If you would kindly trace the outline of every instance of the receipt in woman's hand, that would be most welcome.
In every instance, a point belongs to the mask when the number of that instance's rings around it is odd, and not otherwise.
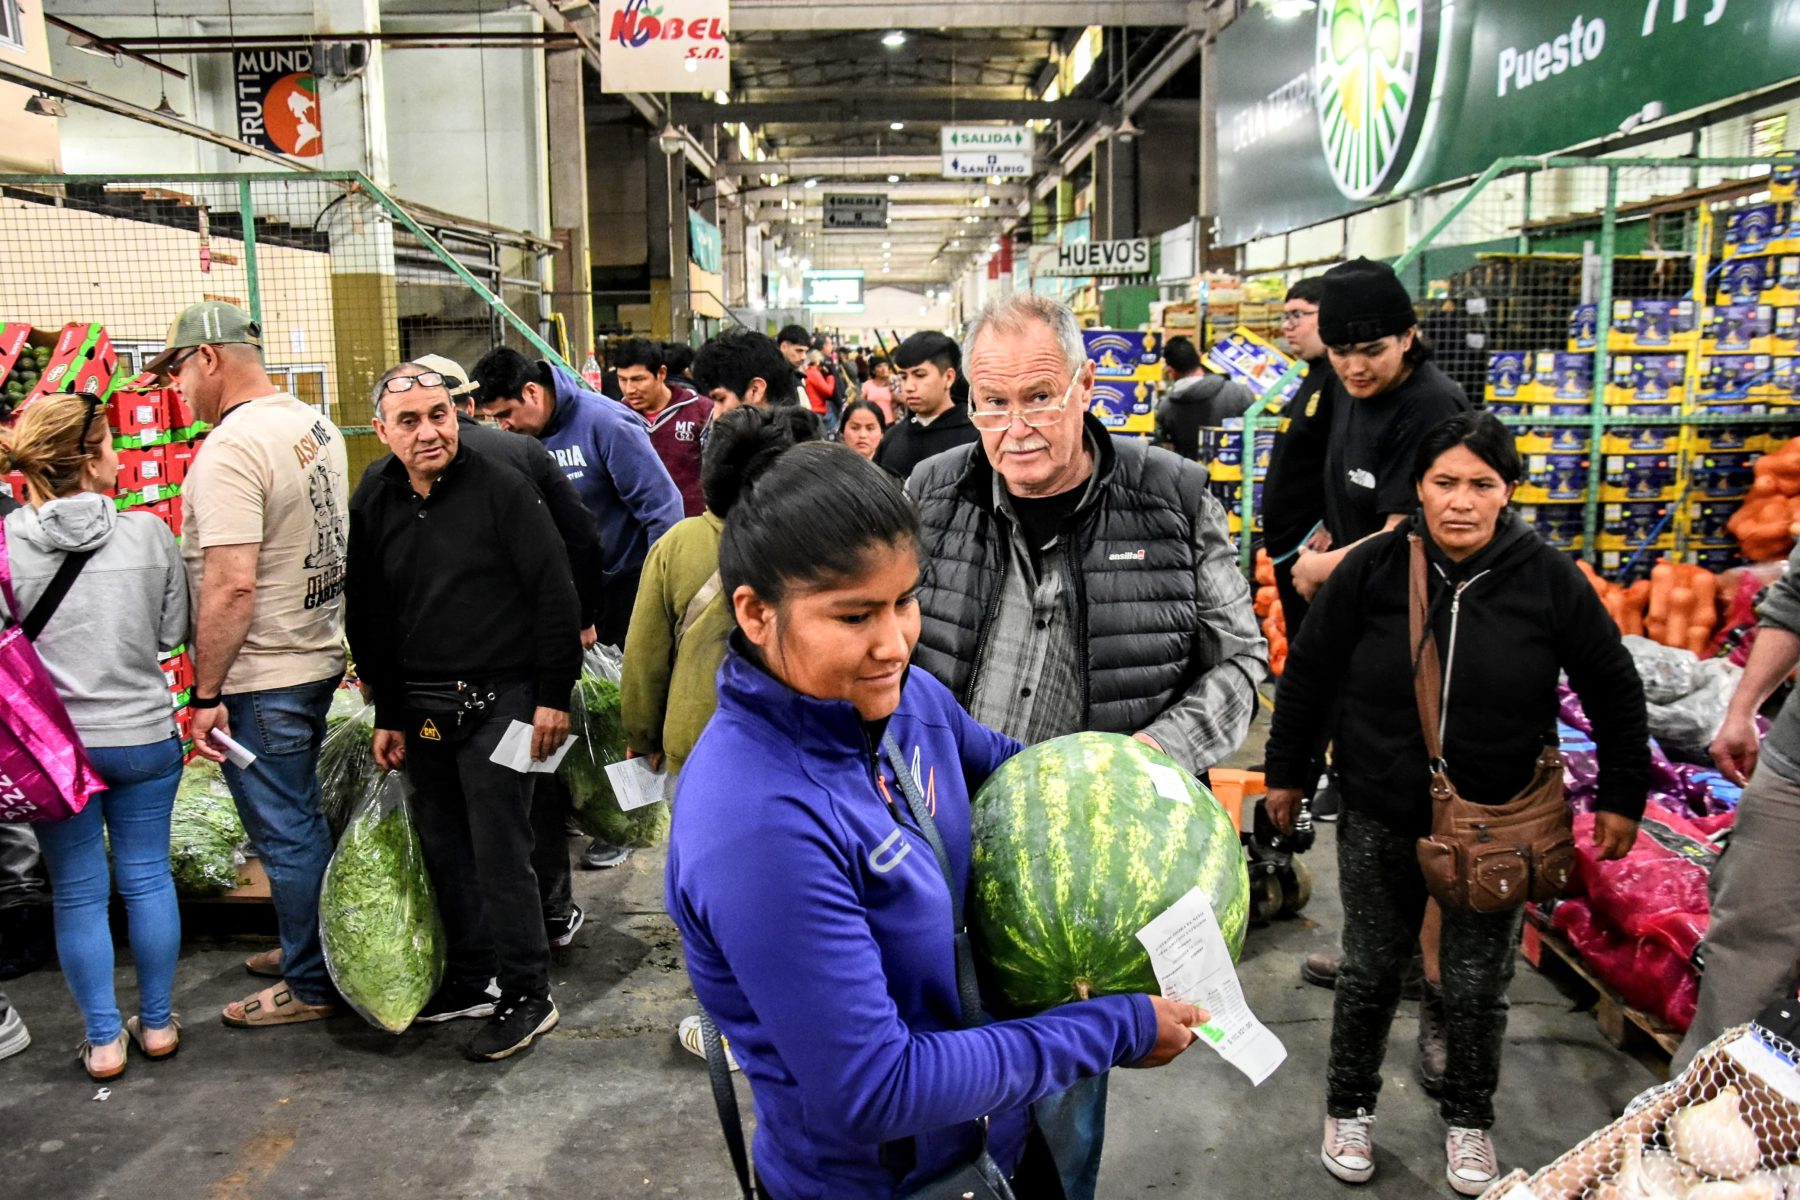
[[[1246,1002],[1221,928],[1207,896],[1197,886],[1135,934],[1150,954],[1153,969],[1163,996],[1193,1003],[1210,1014],[1208,1022],[1195,1028],[1202,1039],[1255,1084],[1263,1083],[1286,1058],[1285,1048],[1278,1038],[1254,1016]]]

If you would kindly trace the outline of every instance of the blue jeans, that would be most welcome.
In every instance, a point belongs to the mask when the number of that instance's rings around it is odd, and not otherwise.
[[[338,683],[336,677],[302,685],[226,696],[224,701],[232,737],[258,757],[248,770],[227,763],[222,771],[269,878],[282,952],[283,976],[296,999],[309,1004],[336,1004],[339,997],[326,969],[319,933],[319,898],[323,875],[334,847],[329,828],[321,812],[317,763],[327,724],[327,713]]]
[[[180,942],[180,920],[169,860],[171,812],[183,766],[181,743],[173,737],[160,742],[130,747],[89,749],[88,755],[107,786],[76,817],[37,826],[40,847],[51,880],[57,952],[68,987],[83,1015],[89,1043],[107,1045],[120,1035],[121,1019],[114,992],[114,949],[108,910],[113,881],[108,873],[107,838],[111,843],[112,871],[129,917],[130,944],[139,986],[139,1015],[147,1028],[164,1028],[170,1023],[172,990]]]
[[[1055,1161],[1067,1200],[1094,1200],[1104,1140],[1108,1076],[1104,1073],[1080,1080],[1065,1091],[1041,1098],[1033,1106],[1033,1116]]]

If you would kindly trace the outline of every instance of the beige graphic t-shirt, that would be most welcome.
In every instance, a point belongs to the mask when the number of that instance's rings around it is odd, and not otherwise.
[[[233,694],[293,686],[340,675],[345,665],[342,637],[342,596],[346,562],[348,482],[344,436],[326,417],[288,394],[275,394],[234,407],[206,438],[183,485],[183,550],[198,614],[204,574],[204,552],[208,547],[260,543],[254,609],[246,642],[227,675],[224,692]]]

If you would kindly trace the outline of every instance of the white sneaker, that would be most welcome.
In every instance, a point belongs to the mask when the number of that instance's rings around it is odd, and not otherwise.
[[[1371,1131],[1374,1115],[1360,1108],[1355,1118],[1326,1118],[1321,1161],[1329,1173],[1341,1181],[1353,1184],[1366,1183],[1374,1174],[1374,1164]]]
[[[1487,1130],[1450,1126],[1446,1138],[1446,1177],[1451,1187],[1461,1195],[1475,1197],[1482,1195],[1498,1176],[1497,1155],[1491,1137]]]
[[[683,1048],[698,1057],[705,1059],[706,1054],[702,1029],[701,1016],[691,1015],[681,1019],[678,1025],[678,1039]],[[724,1051],[726,1061],[731,1071],[739,1071],[740,1068],[731,1050],[728,1040],[721,1033],[721,1044]]]
[[[7,1058],[24,1050],[30,1045],[30,1035],[22,1018],[16,1008],[8,1006],[0,1020],[0,1059]]]

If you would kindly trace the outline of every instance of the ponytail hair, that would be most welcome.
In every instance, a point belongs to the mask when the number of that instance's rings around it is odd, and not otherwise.
[[[38,397],[19,411],[10,427],[0,428],[0,471],[11,470],[22,474],[32,497],[43,502],[80,491],[82,471],[94,453],[89,443],[96,421],[105,434],[107,411],[96,393],[56,393]]]
[[[748,461],[721,538],[719,570],[725,594],[730,597],[740,586],[749,586],[763,601],[775,605],[797,590],[811,590],[852,580],[865,571],[875,551],[909,546],[916,554],[923,549],[917,513],[894,477],[843,444],[814,441]]]
[[[728,516],[742,494],[746,481],[762,472],[777,455],[799,443],[820,440],[823,427],[812,410],[795,406],[767,407],[746,405],[735,409],[716,420],[707,435],[701,463],[701,485],[707,508],[721,518]]]

